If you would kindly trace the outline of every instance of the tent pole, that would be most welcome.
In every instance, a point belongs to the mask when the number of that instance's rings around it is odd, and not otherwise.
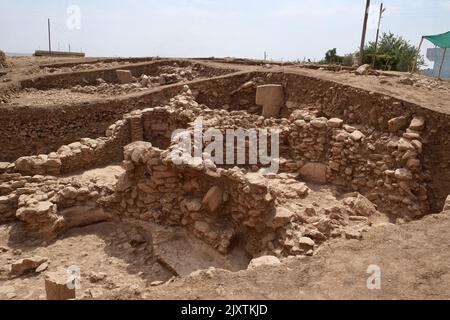
[[[417,69],[418,58],[419,58],[421,47],[423,43],[424,38],[422,37],[418,48],[416,56],[415,63],[413,66],[412,73],[414,73]]]
[[[438,78],[440,78],[442,69],[446,55],[446,52],[447,48],[445,48],[444,51],[442,61],[440,66]]]

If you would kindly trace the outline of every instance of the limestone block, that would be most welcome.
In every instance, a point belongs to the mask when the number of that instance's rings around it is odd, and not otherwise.
[[[361,132],[358,130],[356,130],[350,134],[351,139],[353,139],[355,141],[359,141],[366,136]]]
[[[47,300],[67,300],[76,298],[76,294],[75,287],[69,288],[68,283],[69,279],[68,278],[68,274],[64,270],[60,270],[57,272],[47,274],[45,280],[45,287],[47,298]]]
[[[249,266],[248,264],[248,269],[252,269],[260,266],[267,265],[278,265],[281,263],[279,259],[277,257],[273,256],[261,256],[263,257],[256,258],[250,261]]]
[[[326,183],[327,181],[326,172],[327,174],[327,166],[323,164],[310,162],[310,163],[305,164],[300,170],[300,174],[305,180],[318,183]]]
[[[268,84],[270,85],[263,85],[257,87],[256,98],[256,104],[263,106],[262,116],[266,118],[274,117],[275,118],[279,117],[280,111],[284,104],[284,94],[282,85]]]
[[[314,118],[316,119],[312,119],[311,122],[310,122],[313,127],[320,129],[325,128],[327,127],[327,123],[328,119],[324,118]]]
[[[411,171],[405,168],[400,168],[402,169],[397,169],[395,172],[395,178],[399,179],[400,180],[410,180],[414,177],[413,176],[411,172]]]
[[[275,216],[273,217],[272,224],[273,227],[276,228],[282,227],[290,223],[291,219],[297,215],[292,211],[286,208],[282,207],[277,207],[275,210]]]
[[[47,261],[47,258],[40,257],[38,256],[34,256],[36,257],[25,258],[14,262],[11,266],[10,274],[14,275],[15,276],[19,276],[29,271],[34,270],[40,266],[42,264]]]
[[[89,225],[109,220],[111,218],[107,211],[106,213],[103,208],[84,206],[76,206],[78,207],[73,207],[60,211],[59,214],[64,217],[65,224],[64,229],[76,228],[74,227]]]
[[[425,120],[423,117],[417,116],[418,117],[414,117],[410,125],[409,129],[416,131],[422,131],[424,128],[425,124]]]
[[[371,71],[371,66],[372,65],[366,64],[359,66],[358,68],[355,72],[356,75],[365,75],[369,74],[370,69]]]
[[[305,249],[310,249],[314,247],[315,243],[311,238],[307,237],[300,237],[298,240],[298,241],[300,248]]]
[[[219,187],[215,186],[213,186],[207,193],[203,199],[202,203],[206,206],[209,212],[214,213],[221,206],[223,199],[223,192]]]
[[[359,193],[354,203],[354,208],[355,212],[357,215],[369,217],[374,215],[378,212],[374,204],[365,197],[360,194]]]
[[[327,121],[327,125],[333,128],[339,128],[343,125],[344,121],[342,119],[336,118],[332,118]]]
[[[133,78],[132,74],[130,70],[116,70],[116,74],[118,79],[121,84],[127,84],[132,82]]]
[[[388,121],[388,125],[389,131],[394,133],[398,131],[399,130],[404,129],[407,125],[407,119],[405,116],[401,116],[401,117],[394,118]]]

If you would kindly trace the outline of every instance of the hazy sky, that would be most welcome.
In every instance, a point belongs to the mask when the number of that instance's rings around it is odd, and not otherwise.
[[[0,0],[0,49],[9,52],[30,53],[39,48],[47,50],[47,18],[51,18],[53,36],[52,41],[53,49],[67,50],[70,42],[73,51],[82,49],[90,56],[149,56],[198,57],[202,56],[262,58],[264,50],[268,52],[269,58],[289,60],[308,58],[320,60],[328,49],[336,47],[339,54],[356,51],[360,40],[365,0],[166,0],[162,1],[150,0],[59,0]],[[382,24],[382,31],[391,31],[404,37],[417,46],[421,35],[442,33],[450,30],[450,0],[383,0],[387,9]],[[373,0],[367,40],[374,40],[375,36],[377,13],[381,0]],[[68,29],[67,22],[71,15],[66,12],[72,4],[80,8],[80,28]],[[424,48],[433,46],[427,42]]]

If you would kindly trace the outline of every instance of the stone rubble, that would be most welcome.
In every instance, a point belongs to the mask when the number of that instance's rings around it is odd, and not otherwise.
[[[48,259],[46,258],[36,256],[34,257],[25,258],[14,262],[11,264],[10,275],[15,276],[20,276],[28,272],[37,270],[40,266],[47,262]]]
[[[91,85],[85,86],[77,85],[71,88],[71,92],[90,94],[112,96],[140,92],[162,85],[167,85],[182,82],[191,81],[197,78],[201,77],[201,71],[199,67],[195,66],[184,67],[162,66],[158,68],[157,75],[152,76],[144,74],[142,74],[137,78],[132,76],[131,71],[127,70],[117,70],[118,83],[110,83],[101,78],[97,78],[97,86]]]

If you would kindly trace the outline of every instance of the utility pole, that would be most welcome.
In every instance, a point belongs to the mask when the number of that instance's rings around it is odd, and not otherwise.
[[[444,62],[446,56],[447,48],[444,48],[442,60],[439,70],[438,78],[440,79],[441,77],[441,73]]]
[[[50,19],[48,19],[48,34],[49,48],[49,52],[50,56],[52,54],[51,45],[51,38],[50,23]]]
[[[362,35],[361,40],[360,50],[358,62],[359,62],[359,66],[363,64],[363,60],[365,41],[366,33],[367,29],[367,25],[369,13],[370,4],[370,0],[366,0],[366,6],[364,19]]]
[[[376,58],[378,43],[379,38],[379,34],[381,23],[383,13],[387,10],[383,7],[383,3],[381,3],[380,8],[380,10],[378,24],[376,36],[375,47],[375,53],[373,57],[373,67],[375,67]]]

